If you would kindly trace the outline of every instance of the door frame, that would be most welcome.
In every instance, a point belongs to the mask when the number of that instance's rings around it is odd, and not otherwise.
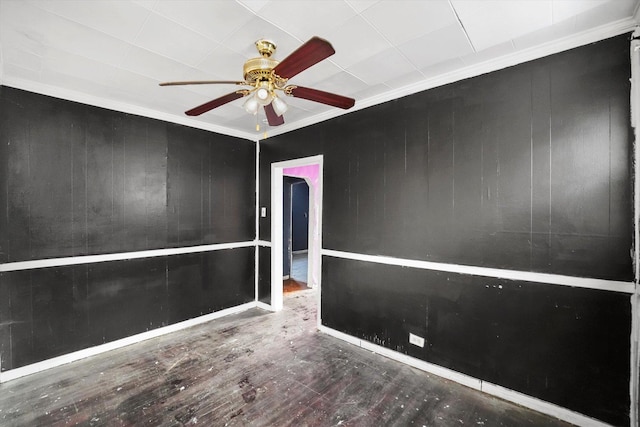
[[[317,272],[318,283],[314,283],[318,297],[318,325],[321,321],[320,308],[321,280],[322,221],[323,175],[323,154],[309,157],[271,163],[271,309],[279,312],[283,307],[283,288],[282,283],[283,271],[282,267],[283,259],[283,183],[284,169],[292,167],[318,165],[318,183],[314,186],[310,185],[309,208],[308,277],[311,278],[311,271]]]

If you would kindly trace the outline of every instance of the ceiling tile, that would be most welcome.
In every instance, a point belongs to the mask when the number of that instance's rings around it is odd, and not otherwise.
[[[234,1],[212,1],[208,0],[190,1],[187,6],[183,0],[162,0],[155,6],[154,11],[173,21],[174,21],[196,32],[206,36],[216,41],[221,42],[230,36],[233,32],[253,18],[254,14],[245,7]],[[225,19],[218,19],[219,15]]]
[[[542,28],[538,30],[512,39],[510,43],[514,46],[515,50],[520,50],[536,46],[550,41],[568,36],[575,31],[576,23],[576,16],[568,19],[565,19],[551,26]],[[488,52],[492,52],[495,47],[487,49]]]
[[[42,66],[42,58],[27,51],[10,47],[2,49],[2,60],[4,64],[9,64],[28,70],[39,72]]]
[[[242,81],[244,79],[243,72],[243,67],[244,63],[248,58],[230,49],[223,45],[220,45],[212,52],[196,67],[208,75],[207,79],[228,80]],[[257,50],[253,56],[258,56]]]
[[[13,30],[17,34],[23,35],[31,47],[30,52],[39,55],[43,55],[47,47],[52,47],[102,62],[112,64],[121,62],[130,45],[124,41],[41,9],[35,8],[24,8],[18,14],[21,18],[12,22],[2,23],[2,33]],[[40,46],[35,47],[34,42]]]
[[[353,7],[356,12],[360,13],[372,6],[380,1],[381,0],[346,0],[347,3],[352,7]]]
[[[154,7],[159,1],[160,0],[133,0],[133,3],[137,4],[147,9],[152,10]]]
[[[357,14],[348,4],[341,0],[325,0],[321,1],[313,0],[298,0],[287,3],[285,14],[281,8],[271,7],[266,7],[260,11],[260,16],[280,28],[286,28],[288,32],[300,40],[305,41],[314,36],[325,37],[332,29],[341,25]]]
[[[184,64],[169,58],[157,54],[136,46],[131,46],[128,50],[123,61],[118,65],[122,68],[154,79],[159,82],[179,80],[190,68]]]
[[[360,16],[356,16],[332,31],[328,34],[327,38],[332,44],[337,53],[330,58],[338,65],[344,69],[367,58],[383,51],[391,47],[391,45],[379,32],[372,27]]]
[[[417,70],[396,48],[391,48],[366,59],[348,68],[347,71],[360,79],[369,85],[376,85],[392,79],[396,76],[403,75]]]
[[[305,86],[315,85],[316,83],[330,78],[340,73],[344,70],[335,64],[329,59],[327,59],[305,70],[291,79],[290,83]]]
[[[514,46],[513,42],[510,40],[491,47],[478,52],[473,53],[460,57],[466,65],[477,64],[507,55],[513,54],[516,49]]]
[[[128,1],[90,0],[92,1],[64,0],[32,0],[34,4],[41,8],[73,21],[123,40],[132,41],[137,35],[146,19],[151,12],[141,5]]]
[[[391,87],[387,85],[383,84],[378,84],[380,85],[370,86],[350,95],[356,99],[356,105],[361,102],[367,99],[388,91]]]
[[[639,4],[637,0],[612,0],[605,4],[591,9],[577,16],[576,17],[576,31],[582,31],[602,25],[602,23],[613,22],[633,15]]]
[[[246,58],[250,58],[259,56],[255,43],[258,39],[267,39],[273,41],[276,45],[277,49],[273,57],[276,59],[281,60],[300,46],[301,41],[279,28],[266,21],[259,16],[255,16],[243,26],[239,28],[225,41],[224,45],[229,49],[236,51]]]
[[[149,17],[135,41],[138,46],[192,66],[199,64],[217,45],[217,43],[170,20],[154,13],[149,16]],[[167,38],[167,34],[172,35]]]
[[[365,10],[361,15],[365,18],[393,44],[398,44],[434,31],[458,22],[447,0],[432,0],[428,1],[402,0],[403,1],[379,2]]]
[[[5,76],[10,76],[14,78],[18,78],[24,80],[37,82],[41,82],[41,72],[24,68],[12,63],[5,62],[1,65],[3,66],[2,73],[0,73],[0,77]]]
[[[362,90],[367,87],[366,83],[351,74],[347,72],[342,72],[329,79],[317,83],[314,88],[320,90],[346,96],[351,96],[352,93]]]
[[[412,40],[400,45],[398,48],[419,70],[453,58],[464,56],[473,52],[473,50],[468,41],[464,33],[458,24],[454,24],[449,26]]]
[[[269,0],[235,0],[240,4],[257,14],[270,4],[272,2]],[[271,8],[272,7],[278,8],[279,6],[272,4]]]
[[[130,94],[134,94],[141,99],[146,99],[155,98],[162,95],[162,88],[158,86],[157,80],[123,69],[115,69],[113,70],[108,70],[108,73],[103,81],[111,87],[124,91]]]
[[[450,73],[459,69],[465,66],[465,64],[460,57],[456,57],[445,61],[439,62],[433,65],[421,69],[422,74],[428,79],[438,77]]]
[[[542,28],[552,23],[552,13],[551,0],[521,0],[517,1],[485,0],[480,2],[476,0],[451,0],[454,7],[475,49],[479,51],[513,38],[523,35]]]
[[[421,81],[424,79],[424,75],[419,71],[415,70],[403,75],[395,76],[391,79],[384,82],[385,85],[389,88],[395,88],[393,89],[404,87]],[[378,89],[382,93],[386,91],[382,89]]]
[[[247,114],[244,110],[232,118],[226,119],[224,123],[226,126],[254,134],[256,139],[263,138],[265,130],[268,133],[272,128],[268,126],[264,112],[260,111],[257,115]],[[256,131],[256,119],[260,127],[260,131]],[[285,122],[288,120],[285,112]]]
[[[552,4],[552,20],[554,24],[576,16],[589,10],[606,3],[608,0],[582,0],[580,1],[554,0]]]
[[[117,69],[110,65],[54,48],[49,48],[42,60],[43,68],[43,73],[50,71],[80,79],[84,79],[93,81],[97,84],[104,84],[111,81],[110,75]]]

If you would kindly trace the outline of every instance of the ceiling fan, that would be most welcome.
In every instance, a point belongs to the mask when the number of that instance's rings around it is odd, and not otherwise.
[[[248,97],[243,106],[248,113],[257,114],[259,107],[263,105],[269,126],[277,126],[284,123],[283,115],[289,106],[275,93],[281,90],[285,95],[309,100],[344,109],[349,109],[354,105],[355,99],[315,89],[293,85],[288,85],[288,80],[308,68],[334,54],[335,50],[328,41],[316,36],[309,40],[280,62],[270,57],[276,51],[276,45],[271,41],[264,39],[259,40],[255,43],[257,49],[261,56],[247,60],[244,64],[244,81],[217,81],[213,80],[168,82],[160,83],[160,86],[168,86],[206,84],[232,84],[251,87],[247,89],[241,89],[210,101],[187,111],[188,116],[197,116],[240,98]]]

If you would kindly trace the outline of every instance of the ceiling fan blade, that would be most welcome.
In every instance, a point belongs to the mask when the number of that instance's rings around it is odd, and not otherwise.
[[[197,116],[232,101],[243,97],[248,94],[248,91],[236,91],[215,99],[185,112],[190,116]]]
[[[355,100],[351,98],[315,89],[297,86],[289,86],[285,88],[285,93],[289,94],[294,97],[305,99],[344,109],[348,109],[354,106]]]
[[[314,36],[283,60],[274,68],[273,72],[280,77],[287,79],[291,78],[299,73],[334,54],[335,51],[329,42],[316,36]]]
[[[271,103],[269,104],[264,106],[264,108],[268,122],[270,126],[278,126],[284,124],[284,119],[282,116],[278,116],[274,109],[273,105]]]
[[[191,85],[195,85],[216,84],[230,84],[243,85],[247,85],[247,83],[243,81],[226,81],[206,80],[201,81],[185,81],[163,82],[158,84],[161,86],[168,86]]]

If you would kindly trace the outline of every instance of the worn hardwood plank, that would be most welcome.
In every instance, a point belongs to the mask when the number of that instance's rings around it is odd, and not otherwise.
[[[464,425],[507,426],[560,426],[564,423],[425,373],[319,333],[315,330],[317,302],[314,289],[285,294],[285,309],[279,313],[269,313],[256,309],[191,328],[182,332],[154,339],[0,385],[0,425],[21,426],[127,426],[138,425],[161,426],[203,425],[212,426],[315,426],[334,425],[357,426],[441,426]]]

